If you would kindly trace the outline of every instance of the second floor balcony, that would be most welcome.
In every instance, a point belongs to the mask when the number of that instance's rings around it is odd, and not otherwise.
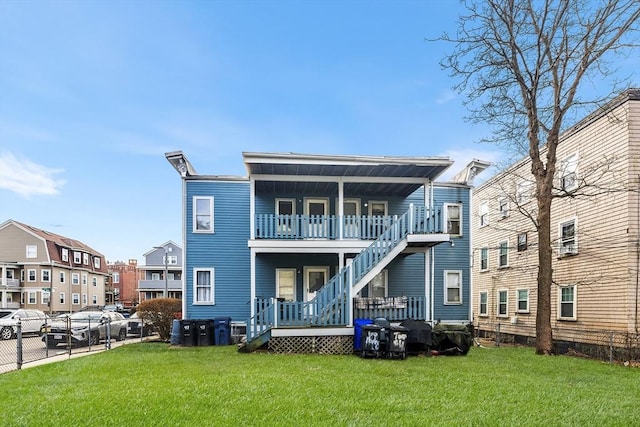
[[[160,291],[165,289],[165,284],[169,290],[182,290],[182,281],[180,280],[169,279],[166,283],[162,278],[158,280],[138,280],[138,291]]]
[[[21,287],[20,280],[18,279],[14,279],[0,278],[0,287],[7,288],[13,288],[17,289]]]

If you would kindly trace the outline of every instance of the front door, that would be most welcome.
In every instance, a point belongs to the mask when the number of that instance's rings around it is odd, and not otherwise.
[[[309,224],[308,229],[308,237],[313,238],[328,238],[328,221],[326,221],[326,217],[328,210],[328,199],[317,199],[309,198],[305,200],[305,213],[308,217]]]
[[[360,236],[359,230],[360,224],[360,199],[345,199],[343,204],[344,222],[344,238],[359,238]]]
[[[305,300],[309,301],[315,298],[317,291],[322,288],[329,278],[329,266],[323,266],[319,267],[304,267],[305,293]]]

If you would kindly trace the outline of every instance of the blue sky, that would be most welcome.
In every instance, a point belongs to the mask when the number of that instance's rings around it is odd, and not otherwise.
[[[137,258],[141,263],[145,252],[169,239],[181,244],[180,178],[163,156],[167,151],[183,150],[199,174],[245,175],[242,151],[333,154],[447,156],[456,161],[448,176],[460,170],[472,157],[495,162],[501,156],[497,146],[475,144],[487,129],[465,122],[461,97],[451,91],[453,82],[438,65],[448,46],[424,41],[447,31],[454,33],[460,8],[456,1],[101,1],[0,1],[0,222],[12,219],[83,241],[113,261]]]

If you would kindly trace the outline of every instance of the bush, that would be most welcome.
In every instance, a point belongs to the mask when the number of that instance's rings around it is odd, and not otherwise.
[[[139,317],[145,322],[152,324],[154,329],[159,335],[161,340],[169,341],[172,329],[173,320],[181,317],[181,310],[182,304],[181,300],[173,298],[157,298],[144,301],[137,306],[137,312]]]

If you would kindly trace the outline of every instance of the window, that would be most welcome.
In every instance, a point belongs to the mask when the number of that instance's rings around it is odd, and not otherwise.
[[[60,283],[65,283],[66,278],[65,277],[65,272],[61,271],[60,273],[59,280],[60,278]]]
[[[484,247],[480,249],[480,271],[487,271],[489,267],[488,262],[488,251],[489,253],[488,247]]]
[[[30,282],[34,282],[37,280],[36,277],[36,270],[34,269],[29,269],[27,272],[28,281]]]
[[[68,262],[69,258],[69,250],[66,248],[61,248],[61,255],[62,261],[67,262]]]
[[[75,285],[79,285],[79,273],[72,273],[72,284]]]
[[[462,271],[448,271],[444,270],[444,285],[445,287],[444,292],[445,296],[444,301],[445,304],[462,304],[462,279],[461,281]]]
[[[163,266],[166,262],[167,265],[177,265],[177,256],[173,255],[169,256],[164,255],[166,256],[163,256]]]
[[[44,305],[48,305],[50,300],[50,293],[49,291],[45,291],[43,290],[41,294],[41,303]]]
[[[97,305],[98,301],[97,300],[97,295],[93,295],[92,298],[92,303],[93,305]]]
[[[277,288],[276,297],[278,298],[282,298],[286,301],[296,301],[296,269],[276,269],[276,290]]]
[[[213,197],[203,197],[193,196],[193,232],[202,232],[209,233],[213,232],[213,213],[214,201]]]
[[[156,273],[151,273],[151,280],[157,281],[160,280],[160,273],[154,272]]]
[[[446,226],[447,233],[451,235],[458,236],[462,235],[462,217],[461,219],[462,211],[462,206],[458,204],[445,204],[445,210],[446,220],[447,228]]]
[[[560,294],[559,309],[559,319],[564,320],[576,320],[576,286],[575,285],[569,286],[560,287],[559,296]]]
[[[87,296],[86,292],[85,294],[84,292],[82,295],[82,303],[83,305],[87,305],[87,300],[88,302]]]
[[[87,253],[83,253],[83,264],[85,265],[89,265],[89,254]]]
[[[74,263],[79,264],[81,263],[81,252],[74,251],[73,256],[74,254]]]
[[[87,285],[88,283],[88,277],[86,273],[83,273],[82,276],[82,285]]]
[[[522,313],[528,313],[529,311],[529,293],[528,289],[518,289],[517,292],[517,312]]]
[[[489,207],[487,202],[481,204],[479,212],[480,227],[488,226],[489,222]]]
[[[565,191],[568,192],[575,189],[577,186],[577,166],[578,158],[577,154],[573,154],[559,162],[559,166],[558,170],[560,177],[560,188]]]
[[[507,317],[508,315],[508,291],[506,290],[499,290],[498,293],[498,300],[497,309],[498,317]]]
[[[509,204],[508,199],[504,198],[500,198],[498,202],[499,206],[499,214],[500,218],[505,218],[509,216]]]
[[[92,279],[92,284],[94,287],[97,286],[97,279],[98,278],[94,277]]]
[[[533,186],[533,182],[527,181],[523,181],[517,185],[516,192],[516,200],[518,205],[523,205],[527,203],[531,199]]]
[[[100,257],[94,257],[94,267],[98,269],[100,268],[101,264],[101,262]]]
[[[214,269],[194,269],[194,304],[214,304]]]
[[[80,297],[79,293],[73,293],[72,296],[72,304],[75,305],[79,305],[80,301]]]
[[[26,245],[26,258],[37,258],[37,246],[35,245]]]
[[[369,282],[367,286],[368,292],[368,297],[387,297],[387,270],[384,270],[378,274]]]
[[[479,297],[479,315],[482,316],[487,316],[488,314],[488,294],[485,290],[484,292],[480,292]]]
[[[560,256],[577,254],[576,229],[576,221],[577,220],[573,219],[559,224],[559,252]]]
[[[60,292],[59,295],[59,303],[63,305],[65,304],[65,294],[64,292]]]
[[[388,206],[386,201],[369,201],[369,215],[372,216],[386,216],[387,214],[387,206]]]
[[[41,281],[44,282],[50,282],[51,280],[51,271],[49,270],[41,270]]]
[[[112,277],[113,283],[120,283],[119,277],[119,272],[114,272],[113,274],[112,272]]]
[[[522,232],[524,233],[519,233],[517,239],[517,251],[520,252],[527,250],[528,246],[528,237],[526,232]]]
[[[37,293],[34,291],[29,291],[28,294],[28,304],[32,304],[32,305],[37,303]]]
[[[508,267],[508,241],[503,241],[499,243],[499,249],[498,268],[503,268]]]

